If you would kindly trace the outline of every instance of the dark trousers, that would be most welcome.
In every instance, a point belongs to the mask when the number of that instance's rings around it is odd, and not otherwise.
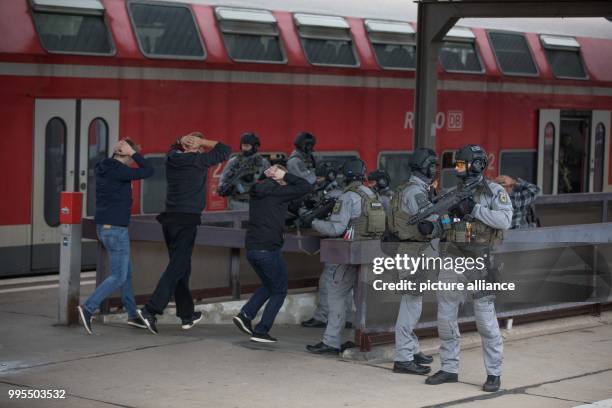
[[[181,318],[191,318],[194,312],[194,305],[189,286],[189,282],[191,270],[191,260],[197,229],[197,225],[184,225],[167,223],[163,225],[163,232],[169,256],[169,262],[167,267],[163,273],[151,298],[145,307],[151,313],[158,314],[162,314],[173,294],[176,302],[177,316]]]
[[[268,333],[273,324],[276,317],[286,298],[288,286],[288,274],[287,267],[283,258],[281,250],[268,251],[264,250],[247,250],[247,259],[261,280],[263,285],[254,293],[246,304],[242,308],[241,312],[250,320],[254,319],[258,312],[266,301],[268,301],[260,321],[254,329],[254,333],[261,334]]]

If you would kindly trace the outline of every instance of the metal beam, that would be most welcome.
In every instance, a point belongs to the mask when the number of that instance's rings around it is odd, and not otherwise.
[[[435,149],[436,137],[435,117],[437,110],[437,78],[439,50],[444,36],[460,18],[519,18],[600,17],[612,17],[612,2],[608,0],[475,0],[452,1],[421,0],[418,4],[416,81],[415,98],[415,120],[413,148],[426,147]]]

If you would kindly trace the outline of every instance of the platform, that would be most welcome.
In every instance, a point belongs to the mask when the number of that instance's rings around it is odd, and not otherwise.
[[[390,371],[391,364],[383,358],[358,361],[360,357],[349,353],[350,360],[309,355],[303,347],[319,340],[323,329],[305,329],[295,325],[280,325],[271,332],[281,340],[276,345],[262,346],[251,343],[230,324],[196,326],[186,333],[176,324],[161,324],[158,336],[118,323],[94,324],[95,336],[87,336],[81,327],[54,327],[58,289],[49,289],[4,293],[0,299],[0,407],[306,407],[421,407],[426,406],[527,407],[572,407],[612,399],[612,312],[605,312],[599,317],[586,316],[515,326],[510,332],[504,330],[506,352],[501,393],[485,394],[479,387],[485,377],[478,338],[468,332],[462,339],[464,345],[459,383],[434,387],[423,384],[424,377],[394,374]],[[9,389],[66,389],[67,400],[8,400]],[[426,339],[423,343],[425,350],[435,352],[438,339]],[[83,296],[91,289],[92,285],[82,287]],[[436,353],[433,370],[440,368]],[[609,400],[596,407],[612,405]]]

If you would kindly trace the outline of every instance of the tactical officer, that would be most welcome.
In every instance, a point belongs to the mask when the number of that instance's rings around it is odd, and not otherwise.
[[[389,174],[383,169],[378,169],[368,174],[368,180],[370,183],[370,187],[378,194],[387,215],[390,215],[390,203],[392,199],[393,195],[393,191],[390,187],[391,181]]]
[[[295,148],[287,161],[287,168],[289,173],[296,175],[305,179],[312,185],[317,181],[315,160],[313,155],[316,138],[311,134],[307,132],[300,132],[296,137],[294,142]]]
[[[271,166],[268,160],[259,154],[258,150],[260,146],[260,139],[255,133],[247,132],[241,136],[240,140],[241,152],[230,159],[223,170],[218,191],[220,195],[229,197],[228,209],[235,210],[248,210],[249,192],[251,188],[261,177],[264,171]]]
[[[399,187],[391,203],[391,215],[389,221],[389,230],[400,242],[397,251],[413,257],[418,257],[422,254],[431,257],[439,256],[439,238],[442,233],[442,229],[438,222],[438,215],[434,214],[428,217],[423,223],[416,225],[410,225],[407,220],[412,216],[418,214],[421,209],[430,205],[433,198],[432,182],[436,177],[436,167],[438,160],[435,151],[425,148],[418,148],[413,153],[410,164],[412,172],[410,179]],[[433,358],[421,352],[419,342],[414,330],[420,318],[422,310],[422,294],[417,291],[403,293],[401,300],[395,330],[395,348],[396,354],[393,371],[397,373],[426,375],[432,369],[425,365],[433,363]],[[399,279],[408,279],[418,283],[426,278],[427,270],[416,271],[412,276],[409,271]]]
[[[496,183],[486,180],[483,175],[488,163],[486,151],[477,145],[466,145],[457,151],[455,158],[455,167],[459,180],[457,188],[463,189],[467,186],[476,186],[475,193],[458,204],[451,212],[459,221],[452,224],[447,236],[445,255],[465,257],[482,257],[486,260],[484,269],[467,270],[460,274],[448,269],[442,269],[439,276],[441,281],[460,281],[469,282],[482,278],[490,279],[495,270],[491,257],[491,248],[503,240],[503,230],[510,229],[513,213],[511,201],[503,187]],[[433,385],[458,381],[460,337],[457,319],[459,305],[468,294],[464,292],[443,291],[437,293],[438,301],[438,328],[440,343],[441,370],[427,379],[425,383]],[[469,293],[474,303],[474,313],[478,331],[482,340],[487,379],[483,386],[483,391],[492,392],[499,390],[503,355],[503,344],[495,311],[494,294],[480,291]]]
[[[385,215],[383,207],[374,191],[363,185],[366,175],[365,164],[360,159],[354,158],[346,161],[341,169],[347,185],[342,194],[338,199],[328,220],[315,220],[312,225],[314,229],[323,234],[330,237],[353,235],[353,239],[380,239],[385,229]],[[353,265],[339,265],[334,272],[328,295],[329,309],[328,319],[323,341],[306,347],[309,352],[317,354],[339,354],[341,345],[341,330],[345,327],[346,313],[345,300],[347,296],[354,287],[358,276],[358,267]]]
[[[329,311],[329,305],[328,298],[329,288],[331,284],[334,273],[339,265],[331,263],[325,263],[323,266],[323,270],[320,276],[318,286],[318,302],[312,318],[301,322],[302,327],[320,328],[326,327]],[[346,328],[352,328],[352,323],[348,320],[351,318],[353,303],[353,298],[349,292],[345,299],[347,321],[345,325]],[[342,195],[343,191],[342,185],[338,183],[337,187],[327,192],[328,196],[336,199]]]

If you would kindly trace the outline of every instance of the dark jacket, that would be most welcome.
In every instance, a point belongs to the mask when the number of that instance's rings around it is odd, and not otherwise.
[[[118,226],[126,226],[129,224],[132,202],[132,194],[131,181],[141,179],[147,178],[153,175],[153,166],[137,152],[132,157],[140,168],[132,168],[113,158],[107,158],[97,163],[95,167],[96,185],[96,201],[95,222],[98,224],[108,224]]]
[[[284,186],[271,179],[266,179],[254,185],[250,192],[249,218],[245,242],[246,250],[275,250],[283,247],[283,233],[288,204],[292,200],[299,198],[312,191],[312,185],[302,178],[286,172],[283,180],[288,184]]]
[[[227,160],[231,152],[230,147],[222,143],[217,143],[211,151],[204,153],[187,153],[174,149],[167,154],[166,167],[167,190],[166,201],[166,213],[174,213],[199,214],[204,210],[206,202],[206,184],[209,167]]]

